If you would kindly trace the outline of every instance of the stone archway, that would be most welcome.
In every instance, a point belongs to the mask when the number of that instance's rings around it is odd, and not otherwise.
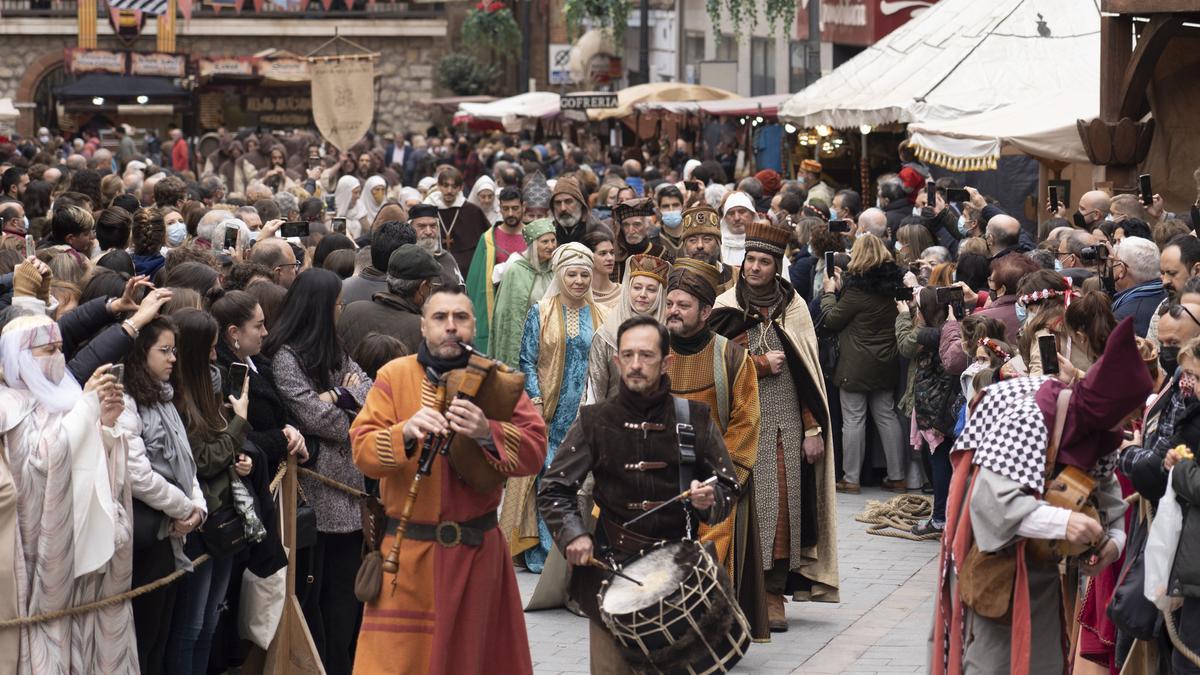
[[[62,69],[64,62],[64,57],[62,51],[46,53],[30,64],[18,85],[16,95],[16,103],[32,103],[41,81],[57,69]],[[23,105],[20,109],[20,117],[17,124],[17,132],[23,136],[32,136],[36,131],[35,109]]]

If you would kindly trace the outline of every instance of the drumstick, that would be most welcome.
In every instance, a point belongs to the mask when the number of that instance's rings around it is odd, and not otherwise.
[[[628,527],[634,523],[674,503],[688,499],[692,495],[692,490],[688,489],[657,506],[645,512],[626,522],[624,527]],[[699,484],[701,487],[714,485],[717,481],[717,476],[714,475]]]
[[[597,559],[593,557],[589,557],[588,564],[599,568],[603,570],[625,579],[639,586],[644,586],[643,583],[633,578]]]

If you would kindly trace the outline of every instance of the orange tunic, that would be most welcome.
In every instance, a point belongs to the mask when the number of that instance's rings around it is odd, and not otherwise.
[[[403,540],[398,575],[383,574],[383,589],[376,601],[365,606],[356,652],[355,673],[532,673],[532,666],[518,589],[504,538],[498,527],[486,532],[482,546],[445,547],[433,541]],[[404,422],[425,404],[436,408],[436,393],[413,355],[390,362],[380,370],[364,406],[351,429],[354,462],[365,475],[379,479],[382,499],[389,517],[399,517],[418,466],[419,452],[406,457],[402,431]],[[443,521],[464,522],[496,510],[501,500],[502,487],[489,494],[478,493],[457,477],[444,456],[434,459],[431,475],[422,479],[411,523],[436,524]],[[534,475],[542,468],[546,445],[545,423],[524,393],[509,422],[491,422],[493,442],[501,457],[490,462],[508,476]],[[394,534],[384,538],[382,551],[391,551]]]

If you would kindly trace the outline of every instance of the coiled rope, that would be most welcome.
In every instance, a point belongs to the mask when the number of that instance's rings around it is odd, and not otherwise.
[[[901,494],[882,502],[874,500],[868,501],[866,509],[855,517],[856,521],[869,524],[868,534],[919,541],[940,540],[940,533],[931,533],[923,535],[914,535],[911,530],[914,526],[932,515],[932,497],[923,495]]]

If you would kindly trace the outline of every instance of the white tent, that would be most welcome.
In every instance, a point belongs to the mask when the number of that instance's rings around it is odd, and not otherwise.
[[[560,113],[559,94],[553,92],[540,91],[526,93],[485,103],[461,103],[455,116],[454,122],[490,122],[502,126],[505,131],[514,132],[522,129],[522,118],[533,120],[554,117]]]
[[[1016,105],[1025,105],[1026,115],[1011,115],[1028,123],[1013,126],[1015,132],[1040,131],[1062,127],[1068,120],[1057,116],[1081,101],[1098,110],[1099,86],[1099,0],[943,0],[789,99],[780,109],[780,119],[804,126],[828,125],[844,129],[898,122],[932,125],[972,116]],[[1070,101],[1070,106],[1059,106],[1058,101]]]

